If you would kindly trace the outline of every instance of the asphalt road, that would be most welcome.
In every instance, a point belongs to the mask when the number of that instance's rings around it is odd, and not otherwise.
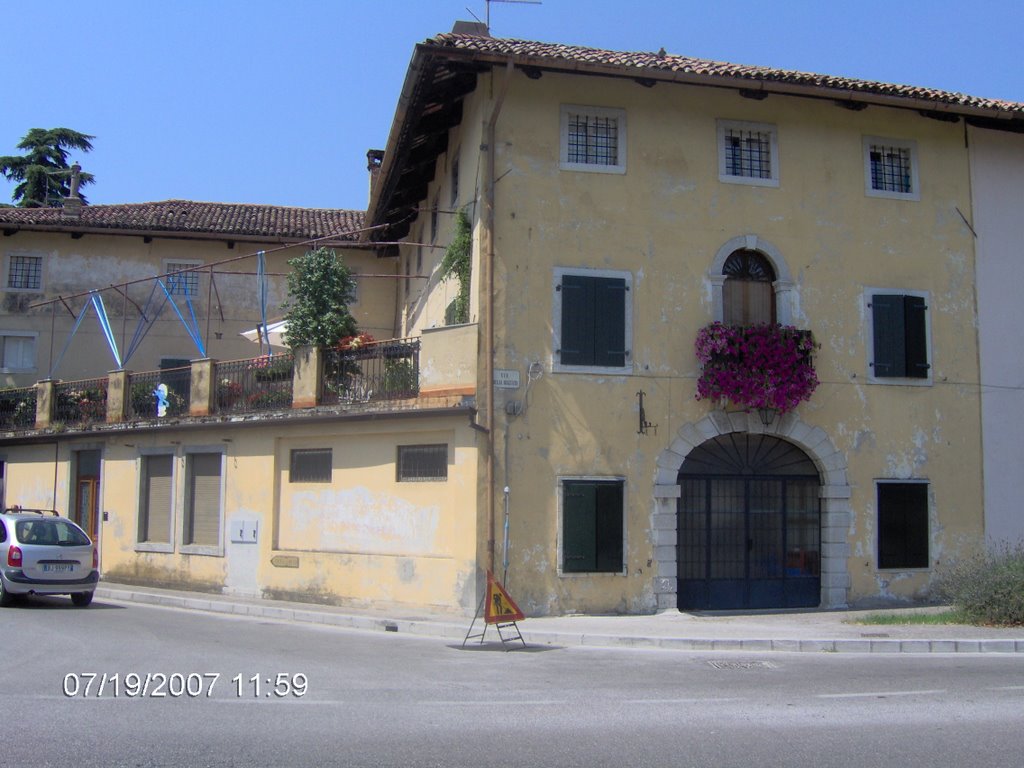
[[[635,766],[1016,766],[1024,760],[1024,661],[1019,655],[886,655],[701,653],[544,647],[508,653],[495,648],[464,650],[433,639],[227,617],[99,600],[83,611],[62,598],[44,598],[0,611],[0,718],[0,764],[14,766]]]

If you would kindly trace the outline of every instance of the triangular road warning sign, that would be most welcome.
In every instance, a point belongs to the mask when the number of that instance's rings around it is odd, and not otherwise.
[[[524,620],[524,615],[503,587],[494,577],[492,573],[487,571],[487,592],[485,602],[485,622],[489,624],[512,622]]]

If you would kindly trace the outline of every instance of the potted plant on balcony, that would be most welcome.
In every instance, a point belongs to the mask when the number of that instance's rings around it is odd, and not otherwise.
[[[696,398],[727,401],[746,408],[773,413],[786,413],[810,398],[819,383],[811,360],[815,345],[812,332],[778,324],[761,324],[745,326],[731,326],[716,322],[701,329],[696,337],[695,351],[702,368],[697,384]]]

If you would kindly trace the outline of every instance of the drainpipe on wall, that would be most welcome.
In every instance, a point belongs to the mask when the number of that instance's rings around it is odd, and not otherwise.
[[[496,125],[511,78],[514,67],[511,59],[508,60],[489,120],[484,125],[484,143],[480,149],[487,155],[483,164],[481,234],[480,240],[481,254],[481,277],[482,297],[486,306],[482,306],[484,357],[485,365],[483,390],[485,394],[484,425],[486,429],[486,510],[488,530],[487,543],[488,568],[493,574],[495,567],[495,539],[496,523],[494,465],[494,347],[494,251],[495,143]]]

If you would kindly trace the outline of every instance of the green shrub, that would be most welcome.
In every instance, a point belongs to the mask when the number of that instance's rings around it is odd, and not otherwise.
[[[940,569],[937,584],[937,593],[940,598],[949,602],[972,623],[1003,626],[1024,626],[1024,541],[1014,546],[1005,545],[974,553]]]

